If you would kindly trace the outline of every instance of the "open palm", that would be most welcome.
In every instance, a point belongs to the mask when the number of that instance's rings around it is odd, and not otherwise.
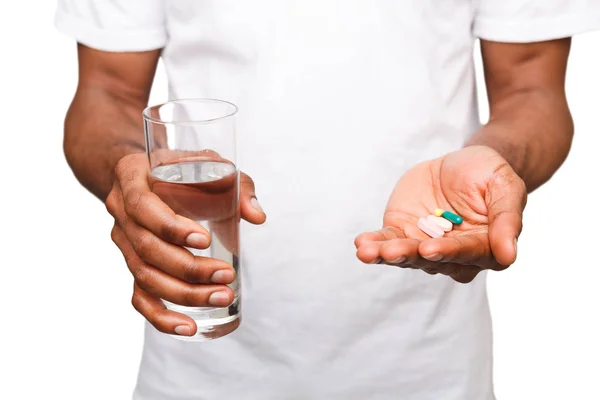
[[[517,251],[516,242],[522,227],[522,214],[526,203],[527,193],[525,184],[501,155],[492,149],[484,146],[473,146],[449,154],[443,157],[416,165],[400,178],[389,200],[384,216],[383,228],[378,231],[364,233],[356,238],[357,255],[360,260],[367,263],[384,263],[409,268],[417,268],[432,274],[440,273],[451,277],[458,282],[466,283],[472,281],[482,269],[503,270],[515,261]],[[452,211],[462,216],[465,221],[441,238],[432,239],[417,227],[418,219],[433,213],[436,208]]]

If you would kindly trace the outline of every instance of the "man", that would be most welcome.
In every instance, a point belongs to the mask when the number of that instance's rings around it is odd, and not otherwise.
[[[305,0],[301,1],[163,0],[60,0],[57,26],[78,40],[80,84],[66,119],[65,155],[79,181],[104,202],[115,221],[112,235],[135,278],[133,305],[149,321],[135,399],[316,399],[493,400],[491,326],[486,294],[486,270],[503,270],[514,262],[527,194],[547,181],[567,157],[574,129],[565,96],[564,81],[571,35],[600,26],[600,3],[583,0],[454,0]],[[198,345],[179,341],[159,332],[187,336],[197,332],[192,319],[165,309],[160,298],[193,306],[226,305],[233,300],[223,281],[186,282],[181,276],[206,272],[206,262],[180,252],[204,231],[196,223],[178,216],[149,191],[141,114],[147,103],[156,66],[161,56],[167,71],[171,98],[209,97],[227,100],[239,105],[240,167],[251,177],[242,182],[241,216],[251,224],[263,224],[269,211],[269,224],[243,225],[244,321],[238,330],[225,337]],[[445,238],[431,239],[417,228],[416,221],[439,206],[464,216],[464,225]],[[478,123],[472,54],[474,39],[480,37],[491,118],[483,128]]]

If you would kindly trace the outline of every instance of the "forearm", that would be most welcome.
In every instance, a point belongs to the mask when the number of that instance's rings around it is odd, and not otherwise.
[[[550,179],[565,160],[570,149],[573,136],[573,124],[567,103],[564,87],[567,64],[571,40],[567,38],[550,41],[531,43],[504,43],[481,40],[481,48],[485,79],[490,107],[490,121],[468,141],[466,145],[485,145],[498,151],[510,164],[515,171],[524,181],[529,193]]]
[[[518,175],[525,181],[529,192],[534,190],[550,179],[566,159],[571,146],[574,128],[572,119],[564,95],[550,90],[532,89],[517,92],[496,103],[492,110],[489,122],[468,141],[466,145],[484,145],[492,148],[499,152],[510,164]]]
[[[101,200],[105,199],[112,187],[114,176],[114,167],[121,158],[129,154],[143,152],[145,148],[144,141],[142,114],[143,104],[111,93],[101,88],[87,87],[79,89],[68,112],[65,123],[64,150],[67,161],[77,179],[91,192]]]
[[[112,188],[114,177],[114,168],[120,159],[129,154],[143,152],[145,148],[143,128],[142,111],[147,104],[161,49],[144,52],[103,52],[78,43],[79,82],[77,91],[66,118],[65,125],[64,150],[68,162],[78,180],[91,192],[103,201]]]

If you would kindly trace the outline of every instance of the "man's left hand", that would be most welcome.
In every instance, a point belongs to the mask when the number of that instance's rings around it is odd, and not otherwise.
[[[397,183],[388,203],[384,216],[383,228],[378,231],[360,234],[355,241],[358,259],[366,263],[384,263],[400,267],[421,269],[430,274],[444,274],[461,283],[471,282],[481,270],[503,270],[515,262],[517,254],[517,240],[522,228],[522,214],[526,204],[527,194],[525,183],[498,152],[486,146],[472,146],[449,154],[443,157],[419,164],[408,171]],[[432,214],[437,207],[463,216],[464,222],[440,238],[431,238],[417,227],[418,219]]]

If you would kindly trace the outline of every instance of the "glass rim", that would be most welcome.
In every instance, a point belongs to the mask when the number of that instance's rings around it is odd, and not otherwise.
[[[167,125],[199,125],[212,123],[235,116],[238,112],[238,107],[233,103],[223,100],[211,98],[187,98],[183,99],[175,99],[159,104],[151,106],[147,106],[142,113],[144,120],[146,120],[156,124]],[[163,107],[172,104],[187,104],[189,103],[209,103],[226,105],[231,107],[231,111],[228,112],[221,116],[207,119],[197,120],[177,120],[167,121],[151,116],[150,113],[155,110],[158,110]]]

